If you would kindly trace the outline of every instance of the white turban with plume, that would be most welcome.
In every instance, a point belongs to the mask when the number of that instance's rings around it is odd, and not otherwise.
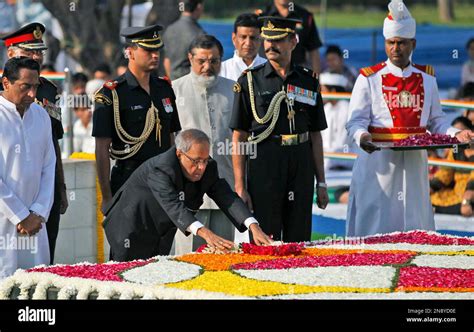
[[[416,22],[413,18],[405,5],[402,0],[393,0],[388,4],[389,11],[389,15],[384,21],[383,34],[386,39],[390,39],[396,37],[411,39],[415,38],[416,32]]]

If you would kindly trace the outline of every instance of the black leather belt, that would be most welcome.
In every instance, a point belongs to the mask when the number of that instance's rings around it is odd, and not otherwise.
[[[282,146],[291,146],[296,145],[307,142],[309,139],[309,132],[307,132],[300,134],[278,135],[273,135],[269,136],[269,140],[279,143]]]
[[[125,170],[130,170],[132,171],[138,168],[143,162],[144,161],[132,160],[117,160],[115,166],[120,169]]]

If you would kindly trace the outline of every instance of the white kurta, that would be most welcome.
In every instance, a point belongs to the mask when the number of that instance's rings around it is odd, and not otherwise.
[[[361,236],[398,231],[404,231],[416,229],[434,230],[434,218],[430,200],[428,179],[427,156],[426,150],[402,151],[383,150],[368,154],[362,149],[354,165],[349,201],[346,232],[348,236]],[[426,126],[431,133],[437,133],[454,135],[458,130],[452,127],[446,122],[440,103],[436,79],[412,66],[407,67],[403,71],[387,60],[385,68],[368,77],[359,75],[353,90],[351,99],[349,120],[346,127],[351,138],[360,146],[360,138],[363,133],[367,133],[369,126],[389,128],[393,127],[392,116],[382,95],[382,75],[390,73],[398,77],[408,77],[413,73],[421,73],[423,79],[424,97],[424,104],[421,111],[420,126]]]
[[[49,247],[46,229],[46,225],[34,236],[26,240],[29,237],[17,234],[17,224],[27,217],[31,210],[48,219],[53,200],[53,196],[56,159],[52,139],[51,123],[48,113],[40,106],[34,103],[27,109],[22,119],[13,104],[0,95],[0,240],[0,279],[13,274],[17,268],[29,268],[41,264],[49,264]]]
[[[196,128],[201,130],[209,136],[211,143],[211,148],[210,155],[216,161],[218,166],[219,176],[227,181],[233,190],[234,188],[234,179],[232,163],[231,145],[232,141],[232,132],[229,126],[233,106],[234,94],[232,89],[235,82],[224,77],[218,76],[213,84],[206,88],[196,83],[196,75],[193,72],[172,82],[172,86],[176,97],[176,101],[179,118],[182,129]],[[182,233],[178,231],[175,238],[175,254],[184,254],[192,251],[192,237],[186,238]],[[205,201],[199,209],[206,210],[218,210],[219,208],[212,199],[205,195],[203,199]],[[244,231],[244,234],[234,231],[235,237],[241,242],[241,237],[248,242],[248,233]],[[230,231],[233,227],[229,222],[228,226]]]
[[[246,65],[242,58],[237,55],[237,51],[234,51],[234,56],[231,58],[223,62],[221,68],[219,75],[228,79],[235,81],[239,80],[238,79],[246,69],[255,67],[260,65],[268,61],[264,58],[259,56],[258,54],[250,66]]]

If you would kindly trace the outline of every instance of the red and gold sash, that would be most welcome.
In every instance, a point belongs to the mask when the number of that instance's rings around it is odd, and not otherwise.
[[[372,140],[375,142],[391,142],[400,140],[408,137],[414,135],[422,134],[426,133],[426,127],[399,127],[389,128],[375,127],[369,126],[369,132],[372,136]]]

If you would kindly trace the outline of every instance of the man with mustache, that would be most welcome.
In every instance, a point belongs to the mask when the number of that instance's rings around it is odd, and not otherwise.
[[[254,212],[264,232],[272,234],[274,239],[293,242],[311,240],[312,207],[315,175],[317,180],[317,202],[319,207],[324,209],[328,202],[324,173],[321,131],[327,128],[319,84],[315,73],[308,69],[294,65],[292,61],[292,52],[297,44],[295,28],[298,20],[275,17],[262,17],[263,24],[261,35],[264,39],[264,49],[269,62],[244,72],[234,87],[235,95],[233,112],[230,126],[233,130],[233,145],[248,141],[256,145],[256,158],[250,158],[238,153],[233,154],[235,190]]]
[[[274,0],[263,10],[257,10],[256,13],[262,16],[274,16],[278,17],[299,20],[295,27],[295,32],[297,37],[298,43],[292,53],[292,60],[296,65],[307,66],[319,75],[321,68],[319,49],[322,45],[314,18],[312,13],[307,10],[303,7],[290,0]]]
[[[223,48],[221,44],[214,36],[206,35],[200,35],[191,43],[188,53],[188,58],[191,64],[191,73],[171,82],[176,96],[179,119],[183,129],[192,128],[200,129],[211,138],[210,156],[217,162],[220,176],[227,181],[233,189],[233,177],[231,153],[224,148],[232,143],[232,132],[228,126],[230,120],[234,97],[232,89],[235,82],[231,80],[217,75],[220,71]],[[203,204],[197,214],[197,218],[207,227],[219,236],[230,239],[234,238],[234,228],[226,216],[210,198],[205,195]],[[175,254],[182,254],[195,250],[205,242],[201,237],[186,237],[179,230],[176,235]]]
[[[393,142],[413,135],[428,132],[455,136],[462,142],[469,141],[474,135],[470,130],[461,131],[452,127],[445,119],[440,103],[437,85],[432,66],[413,65],[411,58],[416,46],[416,23],[402,0],[392,0],[388,6],[390,12],[384,22],[383,32],[385,39],[385,50],[389,60],[370,67],[362,68],[353,90],[349,108],[349,120],[346,126],[349,135],[364,151],[360,152],[354,166],[349,200],[346,232],[348,236],[362,236],[399,231],[407,231],[417,229],[434,230],[435,226],[432,206],[430,201],[426,150],[394,151],[388,149],[381,150],[374,142]]]
[[[95,109],[93,115],[93,135],[96,139],[96,159],[98,176],[103,198],[103,206],[111,200],[113,195],[127,180],[134,171],[145,161],[169,149],[174,143],[174,132],[181,130],[176,109],[174,92],[168,79],[158,77],[155,73],[159,65],[160,51],[163,45],[159,32],[162,28],[159,24],[145,27],[129,27],[122,30],[121,34],[125,39],[126,43],[124,52],[129,61],[127,71],[121,76],[111,81],[106,82],[103,87],[95,95]],[[115,159],[116,163],[110,173],[110,158]]]
[[[256,14],[247,14],[242,14],[237,17],[234,24],[234,31],[232,34],[232,39],[235,49],[234,56],[222,63],[221,71],[219,75],[235,81],[239,78],[243,71],[249,68],[258,66],[267,60],[258,55],[261,44],[260,31],[260,25]]]

